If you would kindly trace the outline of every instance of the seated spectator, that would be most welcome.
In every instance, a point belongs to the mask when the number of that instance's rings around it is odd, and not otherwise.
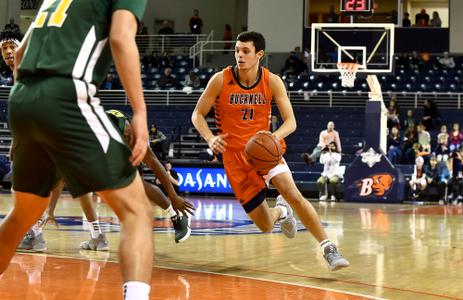
[[[427,191],[432,194],[437,195],[439,201],[443,200],[445,192],[446,180],[441,180],[441,170],[438,166],[438,162],[436,156],[431,156],[429,163],[426,167],[425,172],[427,184]]]
[[[402,150],[402,143],[399,130],[396,126],[392,127],[387,143],[388,149],[388,150],[387,154],[388,158],[392,164],[397,164],[401,162]]]
[[[160,160],[165,160],[169,149],[169,143],[167,137],[162,133],[164,132],[159,131],[156,125],[157,124],[152,124],[150,130],[149,134],[150,146],[153,151]]]
[[[177,83],[177,82],[176,78],[172,75],[172,69],[170,68],[165,68],[164,70],[164,74],[159,78],[158,83],[159,87],[162,89],[168,89],[176,87]]]
[[[195,89],[199,88],[201,84],[201,82],[199,78],[195,73],[193,70],[190,70],[188,74],[188,76],[187,74],[183,83],[184,88],[187,87],[191,87],[189,88]]]
[[[405,12],[404,15],[402,22],[402,27],[410,27],[411,25],[411,20],[409,19],[410,15],[408,12]]]
[[[422,124],[425,126],[426,130],[434,130],[440,126],[442,122],[441,116],[436,104],[433,100],[426,99],[424,102],[424,111],[422,120]]]
[[[318,145],[313,149],[312,154],[304,153],[302,156],[304,160],[307,164],[314,164],[315,160],[320,157],[321,151],[327,147],[329,143],[334,142],[336,145],[337,152],[342,153],[342,149],[339,134],[335,129],[335,123],[331,121],[327,123],[327,129],[320,132]]]
[[[413,149],[413,145],[417,143],[418,140],[417,133],[415,126],[412,122],[407,129],[405,131],[403,139],[402,150],[402,155],[403,153],[402,159],[404,164],[411,164],[414,162],[415,158],[415,152]]]
[[[415,19],[415,25],[421,27],[427,27],[429,24],[429,20],[430,18],[428,14],[427,14],[425,9],[421,9],[420,13],[416,14]]]
[[[119,89],[120,87],[117,80],[115,79],[114,78],[113,74],[109,73],[108,73],[105,79],[102,84],[101,83],[100,89],[108,90],[115,89]]]
[[[433,155],[435,155],[437,159],[438,162],[447,162],[450,153],[448,145],[448,135],[439,135],[437,138],[437,144],[435,150],[433,151]]]
[[[415,161],[415,164],[414,171],[411,178],[409,182],[411,190],[412,196],[415,199],[419,197],[420,192],[421,192],[425,189],[427,185],[426,174],[424,168],[424,159],[421,157],[417,157]]]
[[[282,70],[282,74],[285,75],[292,73],[296,75],[296,76],[300,74],[305,71],[306,71],[307,66],[299,57],[299,56],[298,52],[294,51],[290,52],[290,56],[286,59],[284,68]],[[300,53],[300,48],[299,51]]]
[[[434,11],[432,15],[432,19],[430,21],[430,26],[433,27],[440,27],[442,26],[442,22],[437,11]]]
[[[459,149],[463,140],[463,135],[460,130],[459,125],[459,123],[454,123],[453,126],[452,131],[449,138],[449,148],[450,152],[454,152],[454,151]]]
[[[448,143],[449,136],[447,127],[444,123],[443,125],[441,125],[439,134],[437,136],[438,141],[440,139],[441,139],[445,138],[447,141],[447,145]]]
[[[167,51],[164,51],[162,55],[159,57],[158,57],[157,61],[158,65],[157,66],[162,69],[163,68],[170,68],[174,65],[173,64],[169,55]]]
[[[431,148],[431,137],[429,133],[423,124],[419,124],[417,127],[418,142],[420,145],[422,150],[428,152],[430,152]]]
[[[174,31],[167,20],[164,20],[161,28],[159,29],[158,34],[161,35],[169,35],[174,34]]]
[[[397,98],[394,94],[389,102],[389,105],[387,109],[387,128],[390,129],[395,126],[396,127],[400,127],[399,113],[399,109],[397,103]]]
[[[451,161],[452,169],[452,176],[448,184],[452,194],[448,199],[453,199],[453,204],[462,203],[463,195],[463,148],[461,148],[452,154],[452,163]]]
[[[443,51],[443,57],[440,58],[439,61],[438,61],[442,68],[451,69],[455,68],[456,65],[453,57],[449,56],[449,52],[445,51],[444,53]]]
[[[326,201],[328,198],[331,201],[336,201],[337,187],[341,181],[343,176],[340,172],[340,168],[341,154],[337,151],[335,142],[330,142],[326,148],[323,151],[320,157],[320,163],[324,165],[324,168],[319,179],[317,181],[317,185],[319,192],[320,197],[320,201]],[[328,195],[326,192],[326,187],[328,187]]]
[[[401,128],[407,130],[411,124],[416,125],[415,115],[414,110],[408,108],[406,116],[403,121],[402,124]]]

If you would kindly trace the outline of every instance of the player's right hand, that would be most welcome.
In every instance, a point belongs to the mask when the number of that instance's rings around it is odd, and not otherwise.
[[[185,215],[189,215],[190,216],[194,215],[196,209],[193,204],[181,197],[177,195],[175,197],[171,197],[170,199],[172,204],[172,207],[177,213],[180,212]]]
[[[228,136],[228,132],[227,134],[223,134],[217,135],[212,137],[207,140],[209,147],[214,153],[218,154],[224,152],[227,145],[227,143],[225,140]]]
[[[131,142],[132,154],[129,159],[133,166],[138,166],[142,161],[145,156],[147,150],[148,144],[148,132],[147,125],[146,114],[140,114],[134,113],[131,124],[132,130],[132,138]]]

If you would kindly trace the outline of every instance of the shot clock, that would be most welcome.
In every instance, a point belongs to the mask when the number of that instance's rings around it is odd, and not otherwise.
[[[341,0],[340,4],[341,10],[342,15],[371,14],[372,12],[372,0]]]

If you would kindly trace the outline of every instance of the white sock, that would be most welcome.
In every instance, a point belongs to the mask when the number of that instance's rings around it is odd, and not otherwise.
[[[143,282],[135,281],[130,281],[123,284],[123,299],[126,300],[149,300],[150,290],[150,285],[147,284]]]
[[[323,240],[321,243],[320,241],[320,246],[322,250],[322,252],[324,252],[325,248],[330,245],[334,243],[332,242],[328,239]]]
[[[283,206],[278,206],[281,210],[280,216],[279,218],[280,220],[286,218],[287,214],[288,216],[288,211],[287,207]]]
[[[42,232],[42,227],[40,225],[40,221],[39,221],[33,225],[32,230],[34,234],[34,236],[37,236],[41,234]]]
[[[173,208],[171,204],[170,204],[168,208],[166,210],[165,208],[165,212],[169,215],[170,218],[177,216],[177,214],[175,210]]]
[[[91,237],[95,239],[98,238],[99,234],[101,234],[102,233],[101,228],[99,222],[99,220],[96,220],[92,222],[88,222],[89,224],[90,229],[91,233]]]

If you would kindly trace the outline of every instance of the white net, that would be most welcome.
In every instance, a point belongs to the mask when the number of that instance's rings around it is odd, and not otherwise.
[[[358,70],[359,66],[359,64],[355,63],[345,63],[342,62],[337,64],[338,70],[340,71],[341,77],[341,85],[344,87],[353,87],[356,78],[356,74]]]

